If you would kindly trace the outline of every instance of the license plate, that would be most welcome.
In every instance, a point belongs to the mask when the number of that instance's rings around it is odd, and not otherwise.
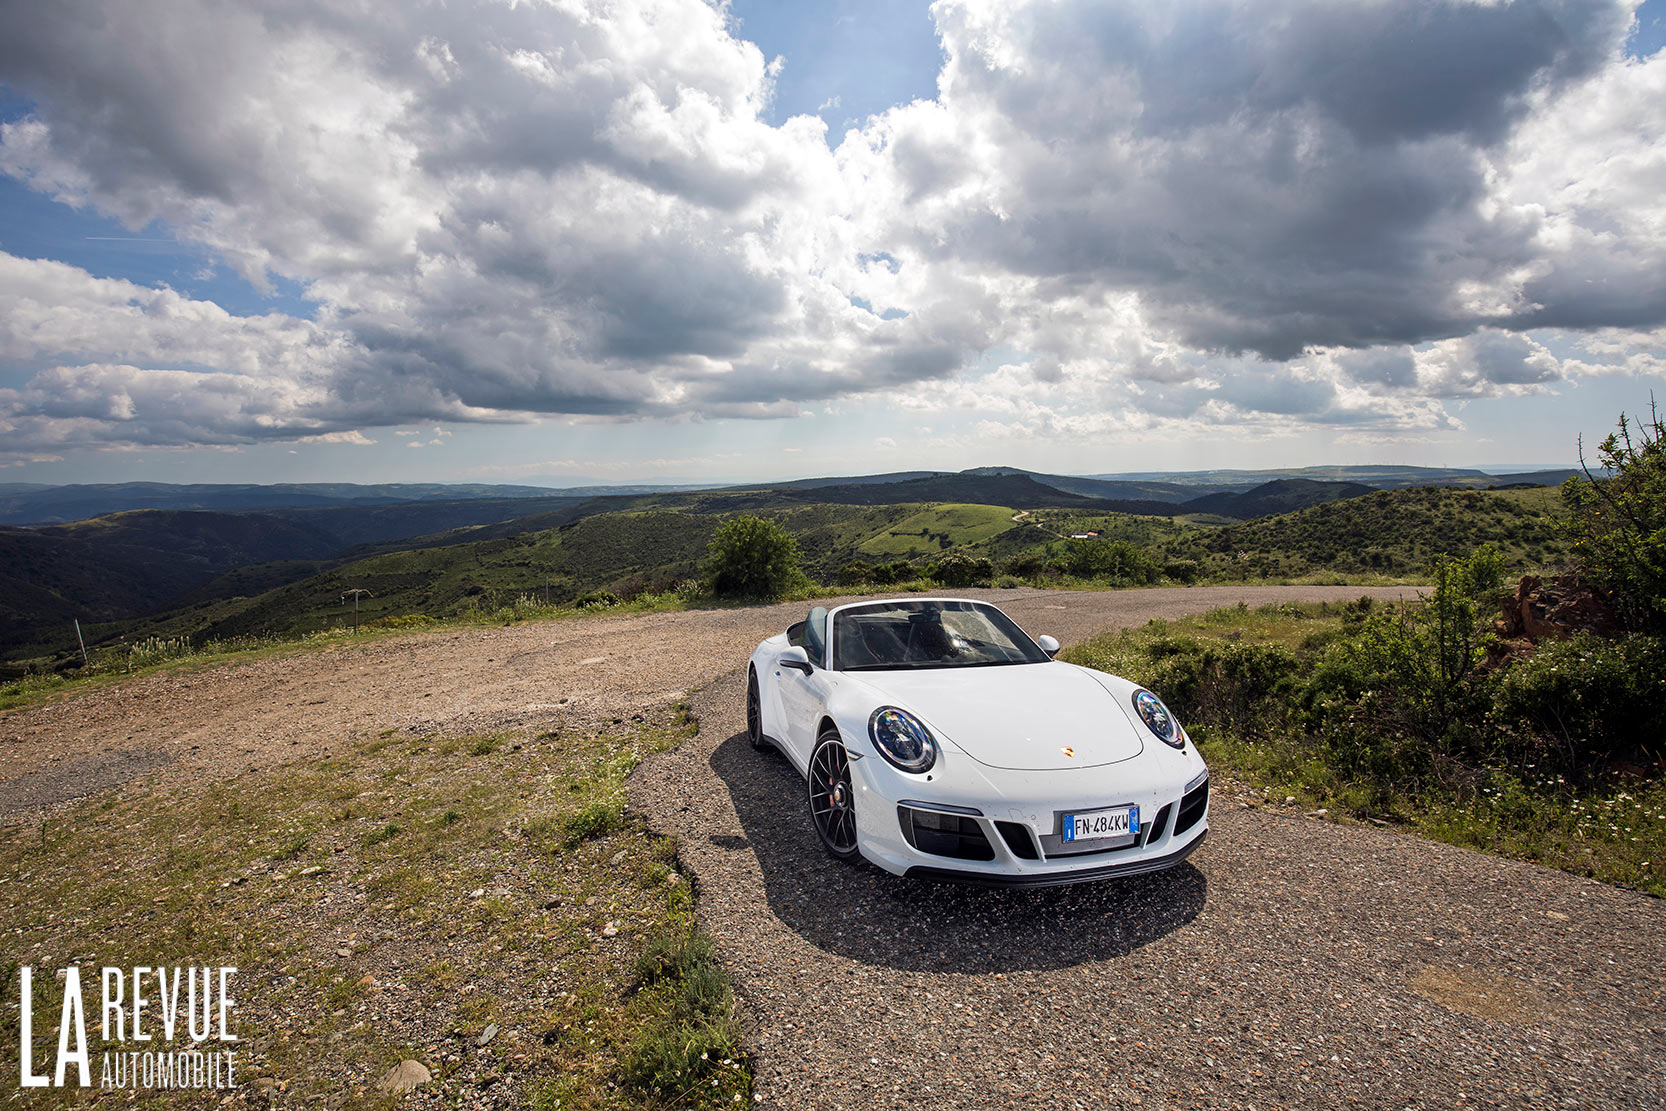
[[[1137,805],[1131,805],[1062,815],[1062,841],[1071,843],[1137,836],[1139,829],[1139,809]]]

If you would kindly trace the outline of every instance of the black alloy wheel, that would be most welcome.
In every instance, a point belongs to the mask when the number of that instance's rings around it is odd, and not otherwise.
[[[827,729],[820,735],[809,765],[809,801],[812,818],[819,837],[828,853],[841,860],[849,860],[858,855],[855,798],[850,775],[850,760],[836,729]]]
[[[754,749],[763,750],[769,746],[764,736],[761,717],[761,700],[755,668],[749,668],[749,672],[746,703],[746,723],[748,740]]]

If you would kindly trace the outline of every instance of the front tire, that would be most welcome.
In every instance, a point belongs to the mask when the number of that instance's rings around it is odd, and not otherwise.
[[[755,668],[749,668],[746,704],[746,724],[748,740],[753,748],[760,751],[769,747],[764,735],[761,714],[761,698]]]
[[[837,860],[852,860],[858,855],[855,797],[850,775],[850,761],[837,729],[827,729],[820,734],[809,765],[809,803],[813,824],[826,851]]]

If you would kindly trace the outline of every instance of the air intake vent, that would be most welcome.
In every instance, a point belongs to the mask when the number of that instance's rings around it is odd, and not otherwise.
[[[1169,819],[1172,804],[1165,804],[1157,813],[1146,829],[1143,844],[1150,844],[1160,839],[1163,835]]]
[[[957,859],[981,861],[994,860],[995,853],[978,821],[974,818],[898,806],[898,816],[902,831],[908,842],[920,852]]]
[[[1038,851],[1027,827],[1019,823],[1004,821],[995,821],[995,827],[1008,847],[1017,858],[1027,860],[1038,860]]]
[[[1175,830],[1176,835],[1182,834],[1197,824],[1202,818],[1207,808],[1209,793],[1209,785],[1207,781],[1185,795],[1182,800],[1176,817]]]

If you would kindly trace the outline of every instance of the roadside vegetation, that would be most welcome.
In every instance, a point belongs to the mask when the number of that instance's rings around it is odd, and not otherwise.
[[[1430,590],[1420,604],[1237,608],[1103,637],[1071,649],[1066,658],[1146,684],[1170,703],[1217,769],[1260,788],[1263,797],[1335,816],[1409,826],[1434,839],[1516,856],[1666,897],[1666,576],[1661,558],[1666,456],[1660,419],[1652,417],[1603,442],[1600,470],[1563,488],[1576,563],[1557,588],[1578,603],[1562,626],[1549,614],[1525,630],[1506,555],[1487,542],[1460,558],[1438,555],[1429,567]]]
[[[239,1087],[268,1091],[283,1106],[344,1097],[348,1106],[392,1105],[376,1081],[402,1059],[422,1062],[447,1104],[469,1105],[476,1090],[532,1108],[728,1107],[750,1102],[750,1081],[727,977],[693,918],[691,891],[669,840],[653,836],[624,809],[622,780],[643,756],[683,741],[689,726],[677,719],[535,735],[449,736],[388,731],[321,761],[250,771],[213,783],[169,784],[86,802],[35,825],[6,829],[0,844],[0,917],[9,927],[7,982],[21,963],[37,967],[35,1012],[57,1015],[53,970],[64,966],[147,965],[172,958],[241,969],[237,1019]],[[52,1059],[56,1022],[36,1021],[36,1062]],[[16,1008],[5,1010],[0,1035],[17,1044]],[[157,1092],[138,1106],[173,1106],[179,1095]],[[75,1101],[57,1090],[36,1094],[42,1105]]]

